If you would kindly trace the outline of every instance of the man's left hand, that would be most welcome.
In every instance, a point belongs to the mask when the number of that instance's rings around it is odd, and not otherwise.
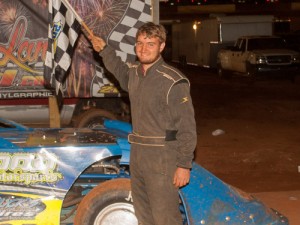
[[[174,176],[173,183],[177,188],[179,188],[183,186],[184,186],[189,183],[190,177],[190,169],[184,168],[182,168],[178,167],[175,172]]]

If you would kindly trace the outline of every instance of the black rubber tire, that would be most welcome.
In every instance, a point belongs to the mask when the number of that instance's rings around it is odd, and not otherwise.
[[[256,82],[257,78],[257,70],[255,66],[256,65],[253,65],[248,62],[246,64],[246,73],[248,80],[248,82],[252,84]]]
[[[83,128],[85,127],[90,128],[94,128],[103,126],[104,119],[112,119],[114,120],[118,118],[112,113],[101,109],[92,109],[90,110],[89,110],[80,115],[76,120],[74,124],[74,127],[79,128]]]
[[[116,218],[115,214],[121,217],[122,221],[118,222],[114,221],[114,225],[126,225],[128,224],[133,225],[137,225],[137,219],[135,218],[134,211],[128,209],[133,209],[131,194],[131,187],[130,180],[125,178],[121,178],[104,182],[93,189],[86,195],[80,203],[77,210],[74,221],[74,225],[95,225],[110,224],[105,222],[106,218],[110,223],[112,221],[109,219],[121,219],[117,216]],[[113,208],[115,204],[119,204],[120,207],[117,208]],[[126,218],[131,219],[127,222]],[[113,207],[112,211],[109,207]],[[134,218],[136,221],[132,222]]]
[[[223,78],[227,79],[230,78],[230,74],[229,71],[223,69],[221,65],[219,63],[217,66],[217,73],[219,78],[223,79]]]

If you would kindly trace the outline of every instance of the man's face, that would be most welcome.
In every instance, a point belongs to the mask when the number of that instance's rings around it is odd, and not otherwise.
[[[160,54],[164,48],[165,47],[165,43],[161,43],[157,37],[152,37],[150,38],[145,35],[146,34],[142,34],[137,37],[136,46],[136,53],[139,60],[142,64],[151,64],[153,63],[159,58]]]

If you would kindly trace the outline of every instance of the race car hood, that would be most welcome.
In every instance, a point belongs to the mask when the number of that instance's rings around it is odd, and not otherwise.
[[[7,120],[0,118],[0,144],[2,148],[7,147],[11,148],[21,146],[31,147],[38,146],[58,146],[62,145],[66,146],[70,145],[87,144],[85,145],[106,144],[116,144],[118,139],[127,139],[127,135],[131,130],[131,125],[127,123],[119,121],[107,120],[104,123],[104,127],[99,129],[79,128],[60,128],[56,129],[50,128],[33,128],[27,127],[9,120]]]

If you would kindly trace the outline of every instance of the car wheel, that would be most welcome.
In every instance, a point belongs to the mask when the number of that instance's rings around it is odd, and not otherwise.
[[[116,118],[117,117],[113,114],[107,111],[99,109],[92,109],[85,112],[78,117],[75,122],[75,127],[77,128],[81,128],[85,127],[90,128],[96,128],[103,127],[104,119],[111,119],[115,120]]]
[[[219,78],[229,78],[230,77],[229,72],[229,71],[224,70],[220,64],[218,64],[217,67],[217,73]]]
[[[255,65],[251,64],[248,62],[247,61],[246,68],[246,75],[248,78],[250,83],[254,83],[255,82],[257,77],[257,73]]]
[[[295,82],[296,84],[296,75],[292,74],[289,76],[289,78],[290,82],[294,84]]]
[[[120,178],[122,179],[117,179],[108,181],[101,184],[90,191],[83,199],[79,205],[76,213],[74,221],[74,225],[108,225],[112,224],[117,225],[138,225],[138,222],[134,212],[132,201],[130,179]]]

